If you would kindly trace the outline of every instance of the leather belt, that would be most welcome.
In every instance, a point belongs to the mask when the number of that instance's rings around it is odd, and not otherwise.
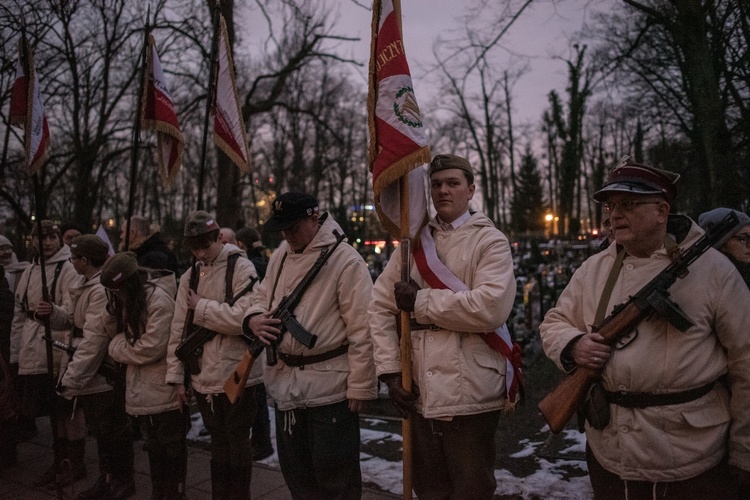
[[[661,394],[638,392],[614,392],[604,391],[605,399],[609,403],[628,408],[644,408],[652,406],[662,406],[680,404],[695,400],[709,393],[713,388],[716,382],[714,381],[702,386],[685,391]]]
[[[349,343],[347,343],[333,349],[322,353],[307,356],[303,355],[297,355],[287,354],[279,351],[278,354],[279,359],[284,362],[287,366],[304,368],[304,366],[322,362],[339,356],[347,352],[349,347]]]
[[[434,324],[423,324],[419,323],[414,320],[410,321],[410,328],[412,331],[419,330],[426,330],[435,331],[442,330],[442,328]]]

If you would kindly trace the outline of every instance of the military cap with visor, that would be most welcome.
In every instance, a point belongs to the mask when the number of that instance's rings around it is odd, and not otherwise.
[[[680,174],[649,166],[631,162],[626,156],[621,163],[610,172],[604,186],[593,195],[594,200],[598,202],[605,202],[611,192],[619,192],[646,195],[653,194],[662,196],[668,203],[672,203],[677,193],[676,183],[680,179]]]
[[[265,227],[269,230],[275,232],[289,229],[299,221],[307,217],[311,216],[319,210],[318,202],[313,196],[299,192],[289,192],[279,195],[274,201],[272,207],[272,216],[266,223]]]

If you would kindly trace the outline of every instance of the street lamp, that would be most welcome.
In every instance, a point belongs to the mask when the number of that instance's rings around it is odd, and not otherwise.
[[[544,217],[545,223],[546,221],[545,228],[546,237],[549,241],[551,234],[551,224],[554,218],[553,214],[548,212]]]

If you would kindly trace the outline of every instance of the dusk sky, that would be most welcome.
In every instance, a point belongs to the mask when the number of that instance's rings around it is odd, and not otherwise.
[[[563,93],[566,85],[567,71],[564,61],[571,55],[569,39],[583,27],[585,18],[590,18],[592,6],[604,7],[613,5],[612,0],[535,0],[503,37],[496,52],[500,69],[511,62],[519,68],[525,61],[530,68],[513,89],[515,119],[523,123],[537,126],[543,111],[547,106],[547,95],[553,88]],[[434,76],[427,73],[427,69],[434,64],[433,47],[438,37],[456,38],[463,30],[464,2],[443,0],[402,0],[403,25],[405,49],[411,69],[416,94],[421,108],[432,109],[437,92]],[[369,55],[371,11],[367,0],[325,2],[339,12],[336,33],[360,38],[360,42],[341,44],[338,49],[342,53],[363,62],[365,66],[358,69],[363,87],[366,88],[366,65]],[[257,29],[264,21],[258,17],[248,20],[242,36],[251,38],[259,36]],[[249,18],[257,16],[257,10],[240,14]],[[502,0],[497,0],[497,5],[503,5]],[[239,10],[241,2],[234,7]]]

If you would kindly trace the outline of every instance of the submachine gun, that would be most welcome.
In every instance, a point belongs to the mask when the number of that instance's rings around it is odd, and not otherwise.
[[[190,309],[188,313],[189,321],[187,328],[192,328],[192,330],[175,350],[175,354],[180,361],[188,368],[190,374],[195,375],[199,374],[201,370],[198,361],[202,354],[204,344],[213,338],[218,333],[206,328],[195,325],[191,322],[194,316],[194,310]],[[259,281],[257,277],[253,276],[245,287],[232,297],[226,302],[231,308],[242,296],[251,291],[255,284]],[[243,340],[248,341],[242,336]],[[191,274],[191,283],[193,278]]]
[[[266,350],[267,364],[272,367],[278,363],[277,347],[286,331],[307,348],[313,348],[317,339],[317,335],[311,334],[299,323],[294,315],[294,310],[299,303],[303,295],[336,249],[347,237],[334,229],[333,233],[336,241],[330,248],[321,250],[320,255],[310,269],[289,295],[282,298],[271,317],[282,321],[278,326],[280,333],[275,341]],[[224,390],[231,402],[236,402],[242,393],[251,369],[256,359],[267,346],[257,338],[247,326],[247,322],[243,320],[243,337],[249,345],[248,350],[239,364],[224,384]]]
[[[678,280],[687,275],[689,266],[709,248],[719,241],[738,224],[738,217],[733,213],[729,213],[725,218],[708,229],[699,240],[683,252],[668,266],[626,302],[615,307],[610,315],[605,318],[600,325],[596,325],[591,329],[604,337],[604,344],[612,345],[629,333],[642,321],[657,313],[663,316],[676,328],[681,331],[687,330],[693,324],[676,303],[669,299],[668,289]],[[539,403],[538,407],[553,433],[559,433],[570,419],[582,406],[592,384],[600,378],[601,370],[594,370],[579,366],[569,375]]]

